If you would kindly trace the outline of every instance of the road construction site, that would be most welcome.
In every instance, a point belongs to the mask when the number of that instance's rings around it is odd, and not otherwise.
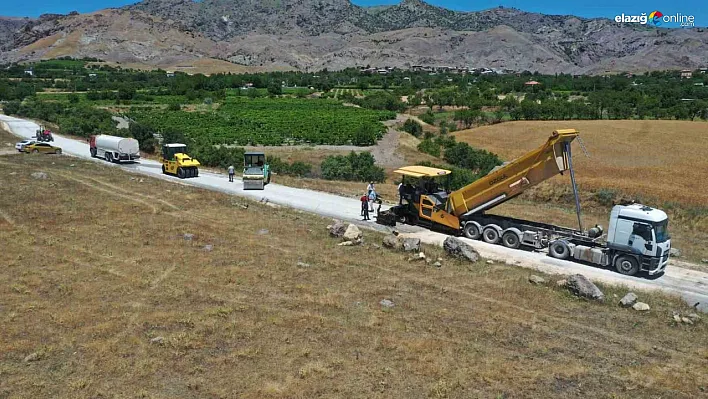
[[[596,281],[639,289],[658,290],[681,296],[689,303],[704,311],[708,309],[708,274],[693,270],[682,268],[681,262],[671,259],[665,274],[661,278],[654,279],[621,275],[613,270],[594,267],[589,265],[548,257],[545,251],[524,251],[462,238],[476,249],[484,258],[533,269],[553,274],[582,274]],[[225,175],[201,170],[198,177],[182,180],[163,175],[161,163],[143,158],[139,163],[112,165],[136,173],[144,174],[182,184],[186,184],[248,198],[277,206],[285,206],[328,217],[359,223],[359,201],[354,198],[347,198],[319,192],[288,187],[272,183],[263,191],[254,191],[244,190],[242,181],[238,178],[231,184]],[[11,117],[0,115],[0,121],[6,130],[22,138],[31,138],[39,127],[33,122]],[[92,158],[88,143],[56,135],[53,143],[62,148],[65,155],[83,158]],[[417,237],[426,243],[441,245],[446,235],[430,231],[419,227],[399,225],[395,228],[405,234]],[[384,231],[391,231],[389,227],[368,223],[364,227]],[[385,205],[382,210],[389,209]]]

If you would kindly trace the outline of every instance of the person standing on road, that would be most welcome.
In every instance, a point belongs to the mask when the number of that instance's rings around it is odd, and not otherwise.
[[[374,182],[372,181],[368,184],[367,189],[367,195],[370,195],[372,191],[375,191]]]
[[[229,181],[229,182],[233,182],[234,180],[234,178],[235,170],[233,165],[232,165],[228,167]]]
[[[398,186],[399,200],[399,205],[402,205],[403,198],[404,192],[404,188],[403,181],[401,181]]]
[[[363,219],[365,221],[370,220],[369,215],[369,211],[368,196],[365,194],[360,198],[361,202],[361,207]]]
[[[376,201],[377,197],[377,195],[375,191],[373,190],[369,193],[368,197],[369,203],[369,212],[373,212],[374,210],[374,202]]]

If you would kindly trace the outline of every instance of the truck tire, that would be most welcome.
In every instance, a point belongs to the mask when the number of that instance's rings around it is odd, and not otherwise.
[[[162,172],[163,174],[167,174],[167,172],[164,163],[162,166]]]
[[[568,245],[565,241],[561,240],[557,240],[550,244],[549,250],[549,254],[556,259],[560,259],[565,260],[570,257],[570,249]]]
[[[506,247],[514,249],[518,249],[521,245],[519,236],[516,232],[512,231],[506,231],[502,236],[501,240],[503,245]]]
[[[499,230],[498,231],[496,227],[487,226],[483,231],[482,237],[485,242],[492,244],[496,244],[500,241],[500,237]]]
[[[199,170],[196,166],[194,169],[194,176],[192,177],[198,177],[199,173]]]
[[[97,153],[97,152],[96,148],[91,148],[90,151],[91,157],[94,158],[96,157]]]
[[[55,153],[56,155],[60,155],[62,154],[62,150],[61,149],[57,149],[56,151],[55,149]]]
[[[112,157],[110,153],[106,152],[104,154],[104,159],[108,162],[112,162]]]
[[[639,270],[639,264],[635,258],[631,256],[619,256],[615,261],[615,267],[618,272],[625,275],[632,276],[636,274]]]
[[[183,168],[179,167],[177,169],[177,177],[181,179],[184,179],[185,177],[185,172]]]
[[[470,222],[469,222],[465,224],[463,228],[463,232],[466,237],[470,239],[478,240],[481,236],[482,235],[479,227],[476,223]]]

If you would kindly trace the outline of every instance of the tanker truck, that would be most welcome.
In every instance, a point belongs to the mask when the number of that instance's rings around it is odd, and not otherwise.
[[[119,137],[107,135],[97,135],[89,137],[90,153],[92,157],[102,158],[109,162],[119,163],[122,161],[134,161],[140,159],[139,146],[139,142],[133,138]]]
[[[668,263],[671,242],[668,232],[668,217],[664,211],[636,203],[615,205],[611,211],[607,233],[598,225],[584,231],[581,221],[579,199],[572,165],[571,142],[580,134],[574,129],[556,130],[542,146],[513,161],[494,169],[490,173],[470,184],[452,192],[441,187],[442,180],[452,172],[448,170],[421,166],[409,166],[393,171],[403,177],[401,204],[379,214],[376,223],[391,226],[401,223],[418,225],[450,234],[463,236],[516,249],[522,247],[538,250],[547,250],[550,257],[579,261],[603,267],[614,267],[620,274],[633,275],[642,272],[652,275],[662,275]],[[495,207],[516,197],[528,189],[552,177],[569,172],[575,199],[579,228],[575,229],[542,222],[519,219],[488,213]]]

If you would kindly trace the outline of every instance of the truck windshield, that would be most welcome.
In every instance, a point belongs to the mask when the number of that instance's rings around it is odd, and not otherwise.
[[[667,241],[670,238],[668,230],[668,220],[665,220],[660,222],[654,223],[654,228],[657,242],[659,243]]]

